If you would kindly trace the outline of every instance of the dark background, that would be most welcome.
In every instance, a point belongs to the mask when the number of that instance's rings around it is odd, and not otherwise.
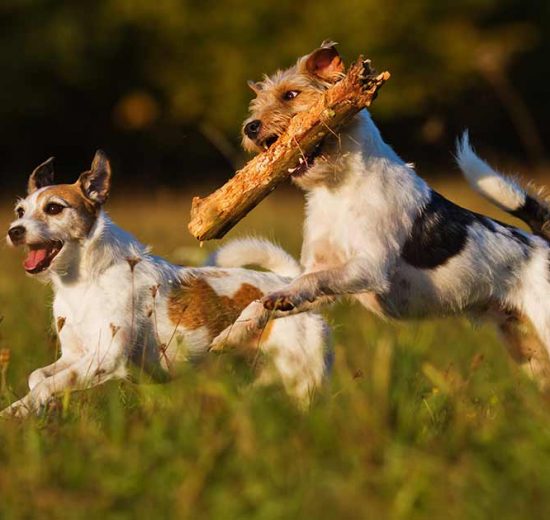
[[[417,0],[413,2],[368,0],[309,1],[265,0],[253,3],[242,0],[82,0],[74,3],[55,0],[1,0],[0,13],[0,191],[20,191],[33,166],[55,154],[61,179],[69,181],[88,165],[96,148],[104,148],[114,160],[116,179],[133,190],[223,182],[245,158],[239,148],[239,130],[252,94],[245,82],[288,65],[327,38],[336,39],[347,62],[364,52],[378,69],[390,69],[392,76],[372,110],[387,140],[409,161],[414,161],[433,173],[449,171],[454,137],[467,126],[484,152],[533,170],[546,164],[549,140],[550,2],[531,0]]]

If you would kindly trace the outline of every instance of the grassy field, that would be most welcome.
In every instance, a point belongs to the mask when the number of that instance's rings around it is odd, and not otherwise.
[[[332,382],[306,415],[296,411],[278,388],[250,388],[251,368],[229,355],[212,356],[197,370],[186,370],[179,380],[163,386],[112,383],[101,388],[65,398],[63,411],[22,422],[0,422],[0,518],[70,519],[75,518],[310,519],[486,519],[550,518],[550,402],[539,394],[532,383],[510,363],[493,330],[487,326],[472,327],[462,318],[425,323],[392,324],[381,322],[357,306],[343,303],[327,312],[334,329],[336,356]],[[20,252],[0,246],[0,348],[11,350],[11,358],[0,395],[1,407],[25,391],[27,374],[33,369],[52,361],[57,348],[50,322],[50,291],[22,273]],[[131,198],[118,190],[108,207],[115,220],[154,247],[154,251],[178,262],[197,261],[208,252],[199,249],[185,231],[190,197],[186,194],[159,194],[152,198]],[[251,231],[274,238],[295,254],[299,251],[302,205],[300,194],[276,193],[231,234],[232,238]],[[489,210],[477,199],[469,199],[463,186],[444,185],[441,191],[474,209]],[[8,202],[0,207],[0,229],[5,230],[12,214]]]

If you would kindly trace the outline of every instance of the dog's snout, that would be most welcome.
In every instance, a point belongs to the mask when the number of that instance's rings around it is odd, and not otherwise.
[[[257,137],[261,128],[262,124],[260,120],[253,120],[245,125],[244,129],[244,133],[251,139],[253,139]]]
[[[26,232],[26,229],[22,226],[16,226],[11,228],[10,228],[8,232],[8,235],[10,239],[14,244],[20,242],[23,238]]]

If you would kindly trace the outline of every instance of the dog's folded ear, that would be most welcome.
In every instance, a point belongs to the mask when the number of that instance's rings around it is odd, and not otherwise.
[[[301,59],[298,65],[302,72],[306,73],[319,78],[324,81],[335,82],[343,76],[345,72],[345,66],[336,48],[336,43],[331,41],[325,40],[321,45],[321,47],[315,50],[310,54]]]
[[[28,182],[28,194],[31,194],[42,187],[49,186],[54,184],[54,166],[53,168],[54,157],[50,157],[50,158],[35,168],[35,169],[30,176]]]
[[[111,166],[108,158],[103,151],[98,150],[95,155],[90,170],[81,174],[78,182],[84,195],[93,202],[98,205],[103,205],[106,201],[109,195],[111,183]]]
[[[248,80],[247,83],[248,87],[256,94],[257,94],[261,91],[263,86],[261,82],[256,82],[252,80]]]

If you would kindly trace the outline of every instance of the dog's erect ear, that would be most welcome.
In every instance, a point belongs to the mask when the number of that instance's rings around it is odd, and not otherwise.
[[[300,66],[304,72],[319,78],[325,81],[334,82],[341,78],[345,71],[344,63],[335,47],[337,44],[331,41],[325,40],[320,47],[307,56],[300,62]]]
[[[260,82],[255,82],[251,80],[248,80],[247,83],[248,87],[256,94],[258,94],[262,89],[262,83]]]
[[[84,195],[93,202],[98,205],[103,205],[106,201],[109,195],[111,183],[111,168],[109,160],[103,151],[99,150],[95,154],[90,171],[84,172],[79,178],[78,182]]]
[[[55,158],[51,157],[34,169],[28,181],[28,194],[31,194],[42,187],[49,186],[54,184],[54,171],[53,164]]]

